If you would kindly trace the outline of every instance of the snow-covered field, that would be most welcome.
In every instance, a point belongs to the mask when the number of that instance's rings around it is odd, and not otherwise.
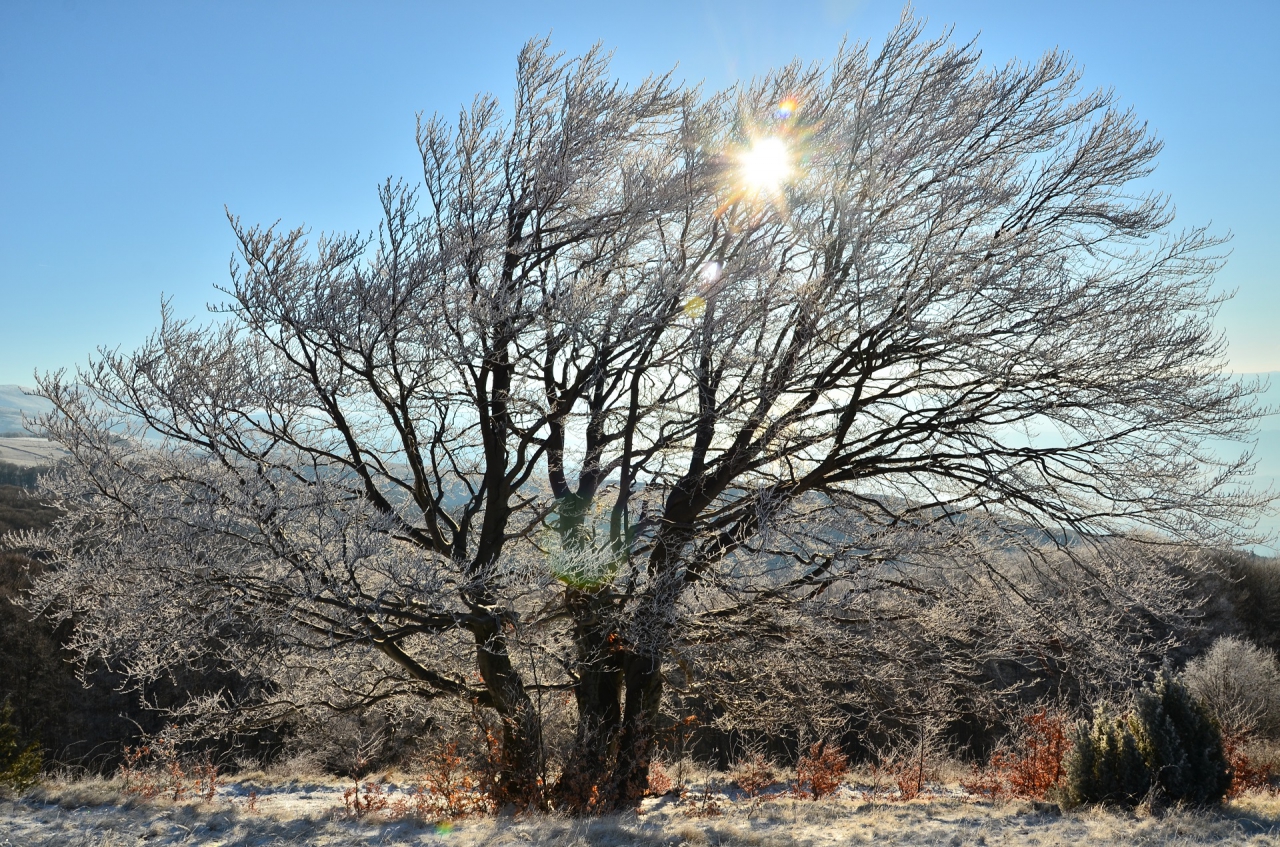
[[[13,385],[0,385],[0,461],[25,467],[46,465],[67,454],[62,448],[42,438],[27,437],[23,424],[23,416],[32,417],[52,410],[52,404],[46,399],[30,394],[31,389]]]
[[[8,437],[0,436],[0,461],[24,467],[29,467],[50,464],[67,454],[62,448],[43,438],[27,437]]]
[[[762,803],[722,802],[723,812],[715,817],[689,817],[688,806],[667,798],[647,801],[641,813],[587,820],[522,815],[464,820],[444,825],[347,819],[342,810],[341,784],[294,782],[272,786],[238,784],[222,787],[213,802],[122,802],[117,787],[111,783],[87,782],[38,788],[20,800],[0,800],[0,845],[7,847],[103,847],[197,845],[228,847],[355,847],[359,845],[514,845],[572,847],[657,847],[661,845],[754,845],[760,847],[863,845],[1111,845],[1280,845],[1280,799],[1250,796],[1211,813],[1174,809],[1155,814],[1084,810],[1062,814],[1026,803],[995,804],[954,796],[902,803],[868,802],[855,797],[818,801],[779,799]],[[250,791],[258,794],[250,809]]]

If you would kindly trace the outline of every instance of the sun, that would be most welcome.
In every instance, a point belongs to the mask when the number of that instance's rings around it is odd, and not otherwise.
[[[761,193],[777,193],[793,172],[791,153],[786,143],[779,137],[767,137],[756,140],[751,147],[740,154],[739,161],[741,176],[747,187]]]

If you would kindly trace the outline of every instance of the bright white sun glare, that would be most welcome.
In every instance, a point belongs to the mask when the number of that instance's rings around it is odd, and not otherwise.
[[[775,137],[770,137],[756,140],[752,146],[741,154],[740,161],[742,177],[748,186],[758,191],[775,192],[781,188],[782,184],[792,173],[790,151],[782,139]]]

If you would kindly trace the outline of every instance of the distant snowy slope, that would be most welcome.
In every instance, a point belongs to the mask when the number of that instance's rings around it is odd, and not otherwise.
[[[1256,466],[1253,481],[1259,488],[1273,487],[1280,491],[1280,412],[1266,417],[1261,421],[1254,455]],[[0,436],[27,436],[22,427],[22,416],[24,412],[28,417],[50,411],[52,407],[48,400],[25,393],[22,387],[15,385],[0,385]],[[10,438],[0,438],[0,460],[22,465],[47,463],[62,453],[59,449],[42,440]],[[1270,385],[1260,398],[1262,405],[1280,409],[1280,371],[1259,375],[1269,378]],[[1263,518],[1262,528],[1280,538],[1280,514]],[[1242,445],[1219,444],[1218,448],[1221,455],[1234,456],[1239,454]],[[1280,539],[1275,545],[1259,552],[1280,553]]]
[[[1256,435],[1257,441],[1254,457],[1256,463],[1255,478],[1265,484],[1280,482],[1280,411],[1262,417]],[[1271,384],[1259,397],[1259,406],[1280,410],[1280,375],[1280,371],[1260,374],[1249,374],[1244,376],[1260,376],[1268,379]],[[1235,456],[1244,448],[1240,445],[1221,444],[1219,451],[1222,456]]]
[[[25,434],[22,424],[22,415],[32,416],[50,411],[53,405],[44,398],[27,394],[22,387],[15,385],[0,385],[0,435],[9,434]]]
[[[1254,482],[1259,487],[1270,487],[1273,491],[1280,492],[1280,411],[1264,418],[1261,424],[1254,456],[1256,463]],[[1280,509],[1260,521],[1260,529],[1272,534],[1274,539],[1270,545],[1259,548],[1258,552],[1269,555],[1280,555]],[[1262,396],[1263,404],[1280,410],[1280,371],[1266,374],[1270,379],[1270,388]]]

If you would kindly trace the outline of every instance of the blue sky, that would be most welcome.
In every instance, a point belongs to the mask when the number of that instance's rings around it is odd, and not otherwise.
[[[137,3],[5,0],[0,12],[0,383],[32,384],[32,371],[82,364],[98,345],[133,347],[157,321],[161,294],[172,296],[178,313],[199,315],[226,276],[232,241],[223,206],[249,221],[305,223],[317,230],[366,228],[376,221],[375,185],[388,176],[415,177],[414,112],[454,112],[480,90],[509,95],[517,49],[530,36],[549,33],[557,47],[576,54],[598,40],[615,49],[615,72],[626,81],[679,65],[676,75],[718,88],[796,57],[829,58],[843,37],[878,42],[896,21],[902,4],[869,0],[769,3],[646,0],[640,3],[183,2]],[[958,38],[977,36],[989,62],[1033,58],[1057,45],[1073,53],[1090,86],[1111,87],[1161,134],[1167,145],[1152,184],[1173,196],[1181,221],[1234,233],[1233,254],[1219,284],[1239,294],[1220,314],[1236,371],[1280,370],[1280,211],[1280,175],[1277,108],[1280,104],[1280,2],[921,2],[914,7],[935,32],[954,22]]]

